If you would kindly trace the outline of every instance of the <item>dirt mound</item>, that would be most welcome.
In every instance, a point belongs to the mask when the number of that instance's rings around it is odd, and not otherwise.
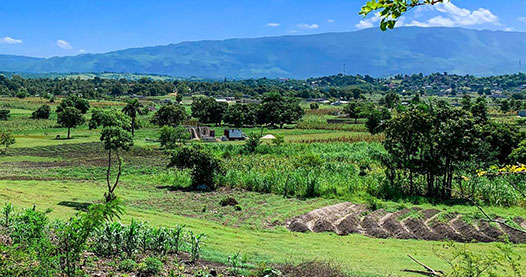
[[[357,205],[350,203],[342,203],[322,208],[293,218],[286,222],[287,229],[296,232],[333,232],[340,235],[357,234],[363,234],[371,237],[380,238],[415,239],[438,241],[443,240],[450,240],[460,242],[485,242],[504,241],[507,237],[513,243],[526,243],[526,233],[514,229],[503,224],[491,223],[484,219],[469,220],[458,214],[443,212],[436,209],[423,209],[419,208],[403,209],[393,212],[389,212],[382,209],[370,212],[364,205]],[[514,223],[522,228],[526,227],[526,219],[518,217],[513,219]]]

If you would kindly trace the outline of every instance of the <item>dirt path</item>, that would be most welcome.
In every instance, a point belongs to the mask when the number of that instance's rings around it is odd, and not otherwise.
[[[460,242],[486,242],[505,241],[506,238],[515,243],[526,243],[526,234],[510,228],[501,224],[490,223],[483,219],[475,220],[469,220],[458,214],[447,214],[435,209],[424,210],[419,208],[404,209],[394,212],[388,212],[382,209],[374,211],[368,210],[365,205],[358,205],[347,202],[314,210],[308,213],[293,218],[286,222],[287,229],[297,232],[332,232],[343,235],[356,233],[378,238],[414,239],[438,241],[443,240],[450,240]],[[515,224],[526,229],[526,220],[519,217],[514,219]]]

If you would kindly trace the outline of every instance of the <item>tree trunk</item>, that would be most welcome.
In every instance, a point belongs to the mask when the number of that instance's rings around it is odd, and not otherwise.
[[[132,137],[134,137],[135,126],[136,122],[136,118],[134,116],[132,119],[132,124],[131,129]]]
[[[68,130],[67,139],[70,139],[70,129],[68,126]]]

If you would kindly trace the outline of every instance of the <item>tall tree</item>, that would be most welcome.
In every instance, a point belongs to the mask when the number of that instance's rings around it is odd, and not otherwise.
[[[126,106],[121,110],[130,117],[132,121],[131,124],[131,131],[133,137],[135,135],[134,134],[136,126],[136,118],[138,114],[142,114],[143,109],[142,111],[143,106],[142,103],[140,103],[138,99],[134,98],[129,101],[128,102]]]
[[[82,125],[85,121],[81,111],[76,108],[67,106],[69,107],[62,108],[59,113],[58,111],[57,118],[57,122],[60,126],[68,128],[67,138],[70,139],[71,128],[75,128],[80,125]]]
[[[107,185],[108,191],[105,195],[106,202],[110,202],[116,198],[114,192],[119,182],[120,178],[122,174],[122,159],[120,156],[120,150],[128,151],[133,144],[133,140],[130,133],[118,127],[105,127],[102,132],[100,139],[103,143],[104,147],[108,152],[108,164],[106,178]],[[117,160],[118,166],[117,171],[117,175],[113,184],[110,179],[112,164],[112,153],[115,153]]]

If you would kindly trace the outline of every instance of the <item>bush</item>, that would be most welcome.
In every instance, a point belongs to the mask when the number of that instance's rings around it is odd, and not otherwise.
[[[248,138],[244,146],[244,150],[249,153],[254,153],[259,145],[263,142],[261,140],[261,135],[256,133],[252,133],[248,135]]]
[[[1,120],[5,121],[9,119],[10,115],[10,110],[0,110],[0,120]]]
[[[44,104],[44,105],[41,106],[36,110],[32,113],[31,118],[36,119],[49,119],[51,111],[50,106]]]
[[[117,265],[117,266],[119,270],[128,272],[132,272],[136,270],[137,270],[138,265],[137,264],[134,260],[130,259],[126,259],[122,261]]]
[[[143,262],[138,265],[139,271],[141,273],[146,275],[150,275],[150,276],[159,274],[162,270],[164,266],[164,265],[159,259],[152,257],[148,257],[143,260]]]
[[[183,147],[172,153],[170,162],[168,167],[191,168],[192,189],[215,189],[216,185],[215,180],[216,175],[224,173],[221,160],[214,156],[210,151],[206,151],[203,147],[195,145],[193,146],[189,146]]]

